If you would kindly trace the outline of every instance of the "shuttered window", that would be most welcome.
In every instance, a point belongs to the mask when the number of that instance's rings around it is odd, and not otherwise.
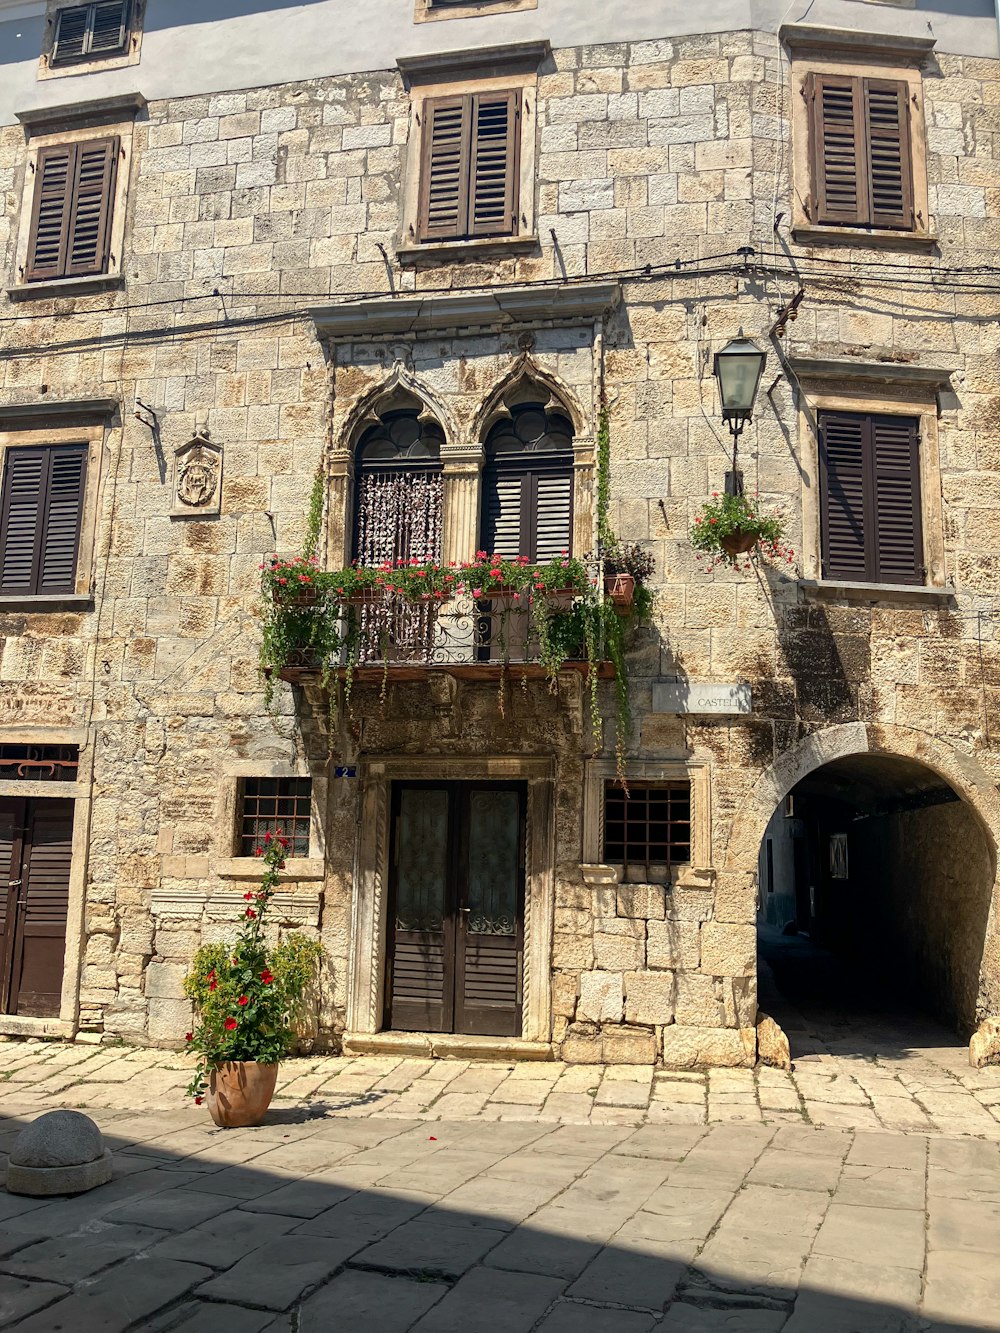
[[[87,445],[11,448],[6,453],[0,514],[0,595],[36,595],[72,593],[75,589],[87,456]]]
[[[811,112],[811,149],[813,184],[812,220],[820,224],[912,230],[915,224],[913,196],[908,84],[904,82],[839,75],[811,74],[806,88]]]
[[[517,234],[520,94],[514,90],[430,99],[424,102],[419,221],[420,241],[437,241]]]
[[[131,0],[100,0],[100,2],[61,9],[56,14],[56,30],[50,63],[57,65],[120,52],[126,48]]]
[[[918,418],[845,413],[821,413],[819,420],[821,478],[821,534],[824,577],[871,582],[923,584],[925,578],[920,497],[919,424]]]
[[[510,559],[524,554],[532,562],[543,563],[568,552],[571,545],[573,481],[572,463],[529,458],[498,462],[486,471],[484,478],[484,518],[483,549]]]
[[[26,277],[29,282],[104,273],[108,267],[113,198],[120,141],[114,137],[90,142],[43,147],[38,154]]]

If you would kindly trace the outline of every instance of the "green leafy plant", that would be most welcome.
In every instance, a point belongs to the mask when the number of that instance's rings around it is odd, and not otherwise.
[[[767,559],[793,563],[795,552],[784,544],[785,528],[781,515],[763,512],[756,496],[722,494],[715,492],[696,518],[690,530],[690,540],[699,560],[708,557],[706,569],[713,570],[720,562],[739,569],[741,558],[745,563],[743,567],[749,571],[753,553]]]
[[[288,1052],[294,1039],[293,1026],[307,989],[316,976],[322,954],[320,944],[300,934],[290,934],[277,944],[266,938],[267,913],[291,844],[280,830],[274,834],[269,831],[255,853],[262,858],[263,870],[259,887],[244,894],[246,905],[235,942],[206,945],[196,952],[191,969],[183,984],[185,995],[195,1002],[197,1018],[185,1041],[198,1057],[195,1071],[187,1091],[199,1105],[204,1098],[211,1073],[226,1062],[249,1061],[274,1065]]]
[[[316,471],[310,495],[310,502],[307,517],[306,536],[302,555],[307,559],[314,557],[318,554],[328,481],[322,464]]]

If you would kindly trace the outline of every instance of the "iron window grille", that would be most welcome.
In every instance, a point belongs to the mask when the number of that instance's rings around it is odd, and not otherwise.
[[[311,782],[310,778],[245,778],[241,783],[239,810],[239,856],[253,856],[257,848],[263,845],[266,833],[275,834],[280,830],[291,843],[289,856],[308,857],[310,840]]]
[[[622,881],[667,882],[672,867],[690,862],[691,830],[691,784],[687,781],[661,782],[629,782],[627,789],[615,780],[605,783],[604,800],[603,860],[608,864],[622,866]]]
[[[5,743],[0,745],[0,780],[42,781],[75,781],[78,773],[79,749],[76,745],[34,745]]]

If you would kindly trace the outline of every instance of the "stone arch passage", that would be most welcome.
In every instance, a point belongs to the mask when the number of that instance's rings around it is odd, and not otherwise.
[[[758,936],[764,986],[773,983],[786,1002],[829,1016],[914,1010],[933,1016],[968,1037],[981,1015],[982,967],[996,873],[995,843],[981,816],[944,776],[922,760],[897,754],[867,751],[832,758],[802,775],[777,803],[761,839],[758,864]]]

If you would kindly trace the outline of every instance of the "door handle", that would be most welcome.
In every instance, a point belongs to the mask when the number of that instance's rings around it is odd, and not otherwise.
[[[463,913],[467,913],[471,912],[471,907],[459,907],[459,911]]]
[[[19,887],[22,883],[21,879],[14,880],[8,881],[8,888]]]

